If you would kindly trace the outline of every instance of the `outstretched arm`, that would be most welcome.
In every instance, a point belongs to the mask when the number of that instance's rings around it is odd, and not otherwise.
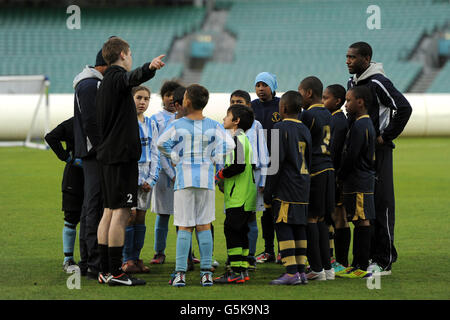
[[[152,60],[152,62],[144,64],[144,65],[133,70],[120,75],[120,78],[116,81],[119,90],[123,90],[126,88],[134,87],[139,85],[151,79],[155,76],[156,71],[161,69],[166,64],[161,60],[166,55],[160,55]]]

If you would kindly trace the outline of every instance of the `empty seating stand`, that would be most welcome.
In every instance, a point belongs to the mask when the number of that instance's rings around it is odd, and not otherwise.
[[[422,65],[408,60],[423,36],[449,23],[450,5],[444,1],[430,0],[381,0],[375,1],[381,12],[381,29],[370,30],[366,23],[372,13],[367,13],[367,9],[374,1],[348,0],[216,0],[216,7],[229,10],[226,29],[237,37],[233,61],[229,63],[208,62],[203,70],[201,81],[211,92],[230,92],[237,88],[254,91],[253,80],[260,71],[270,71],[278,76],[279,92],[296,89],[301,79],[311,75],[319,76],[325,86],[334,83],[345,85],[349,76],[345,61],[345,57],[349,44],[358,41],[365,41],[371,44],[374,50],[373,60],[384,64],[385,73],[401,91],[407,91],[421,72]],[[106,39],[112,35],[120,36],[130,42],[135,67],[162,53],[168,53],[174,39],[200,29],[206,14],[205,9],[189,6],[171,7],[81,9],[81,29],[68,29],[65,22],[69,16],[63,8],[3,8],[0,12],[0,47],[4,57],[0,62],[0,75],[45,74],[50,77],[52,93],[72,93],[72,79],[85,65],[94,64],[96,54]],[[185,67],[181,64],[170,63],[158,73],[157,77],[148,83],[154,93],[158,91],[163,81],[181,76]],[[440,91],[449,92],[449,88],[444,88],[449,72],[448,64],[430,88],[430,92]]]
[[[253,80],[260,71],[268,71],[277,75],[280,91],[295,90],[302,78],[312,75],[320,77],[325,86],[334,83],[345,85],[349,75],[345,62],[347,49],[350,44],[359,41],[366,41],[372,45],[374,52],[373,60],[383,63],[387,75],[401,91],[406,91],[418,76],[423,68],[419,63],[407,61],[424,34],[448,23],[450,15],[450,8],[448,4],[430,0],[395,1],[381,0],[376,2],[381,12],[381,29],[369,29],[366,22],[372,13],[367,13],[367,8],[374,2],[355,0],[331,1],[318,0],[314,1],[221,0],[219,6],[231,8],[226,28],[237,37],[234,61],[226,64],[210,62],[205,68],[202,80],[213,91],[228,92],[238,88],[254,91]]]
[[[67,28],[66,21],[69,16],[64,8],[25,8],[13,9],[3,8],[0,12],[0,38],[1,50],[4,56],[0,64],[0,75],[45,74],[49,76],[51,83],[51,93],[73,93],[72,82],[76,74],[80,72],[85,65],[93,65],[98,51],[109,37],[113,35],[122,37],[129,42],[133,56],[133,65],[137,66],[150,60],[160,54],[168,54],[174,38],[186,34],[199,27],[204,19],[205,11],[194,7],[177,7],[173,8],[154,7],[150,8],[127,8],[81,9],[81,28],[71,30]],[[155,93],[159,91],[162,81],[182,76],[183,64],[169,64],[153,79],[147,83]]]

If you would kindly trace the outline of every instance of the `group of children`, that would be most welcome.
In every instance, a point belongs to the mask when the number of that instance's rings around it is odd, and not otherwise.
[[[280,168],[274,175],[267,175],[269,153],[263,127],[255,117],[248,92],[237,90],[231,94],[230,105],[222,125],[203,116],[202,111],[209,99],[206,88],[196,85],[185,88],[173,81],[166,82],[161,89],[164,110],[148,118],[143,115],[149,106],[150,91],[142,85],[133,89],[140,129],[143,150],[140,162],[140,194],[147,194],[145,205],[137,207],[137,212],[145,212],[153,202],[152,211],[158,215],[155,224],[155,255],[150,263],[164,263],[169,217],[175,213],[174,223],[177,227],[177,254],[175,271],[170,282],[174,286],[184,286],[188,263],[191,259],[192,233],[196,227],[200,253],[201,283],[206,286],[216,283],[243,283],[250,279],[248,271],[255,269],[256,261],[255,254],[258,231],[255,212],[271,209],[270,218],[277,236],[281,261],[287,272],[270,284],[305,284],[310,280],[333,280],[336,274],[344,278],[369,278],[369,220],[374,218],[373,190],[374,186],[374,130],[366,111],[370,95],[364,87],[353,88],[347,93],[341,85],[332,85],[323,90],[320,80],[312,76],[301,81],[298,91],[288,91],[279,99],[278,118],[272,114],[274,143],[270,150],[277,153]],[[225,273],[213,279],[211,223],[214,219],[214,184],[224,193],[224,229],[228,256]],[[132,273],[149,272],[137,255],[130,255],[128,249],[140,241],[128,225],[124,251],[124,271]],[[352,265],[347,262],[350,240],[348,219],[355,223]],[[152,171],[151,179],[155,179],[152,201],[146,187],[145,177]],[[348,120],[341,108],[346,100]],[[256,80],[259,87],[266,82]],[[138,245],[134,252],[139,252],[142,246]],[[343,230],[349,233],[343,238]],[[330,232],[337,237],[329,237]]]
[[[164,65],[159,57],[128,77],[127,84],[136,83],[130,90],[136,112],[141,148],[136,179],[138,187],[136,200],[131,198],[132,194],[126,194],[128,202],[117,207],[132,207],[132,215],[125,215],[123,245],[113,246],[114,259],[112,263],[104,222],[99,225],[99,248],[104,267],[99,275],[99,282],[114,285],[138,285],[146,282],[127,276],[133,273],[150,272],[140,256],[146,234],[145,215],[148,209],[157,214],[154,233],[154,256],[150,263],[161,264],[165,262],[165,252],[170,216],[174,215],[174,224],[177,228],[175,271],[169,281],[172,286],[180,287],[187,285],[185,275],[193,262],[192,245],[193,230],[195,229],[200,253],[200,282],[204,287],[215,284],[244,283],[250,279],[248,271],[255,269],[257,263],[274,261],[274,235],[277,235],[279,260],[287,270],[284,274],[270,283],[276,285],[306,284],[310,280],[332,280],[337,276],[352,278],[369,277],[370,219],[374,219],[375,147],[375,131],[366,110],[370,100],[370,91],[365,87],[354,87],[346,91],[341,85],[331,85],[324,90],[321,82],[316,76],[302,79],[297,91],[288,91],[278,98],[276,76],[267,72],[257,74],[254,87],[258,98],[251,102],[249,92],[237,90],[230,95],[230,105],[222,124],[203,116],[203,110],[209,101],[208,89],[196,84],[184,87],[173,81],[166,82],[161,89],[163,110],[148,118],[144,114],[148,108],[151,94],[150,90],[140,84]],[[213,257],[213,228],[211,223],[215,220],[215,191],[217,185],[224,194],[224,229],[228,256],[225,274],[214,278],[212,273],[218,264]],[[261,221],[265,250],[261,255],[255,256],[258,233],[256,211],[264,211]],[[353,262],[349,266],[348,255],[351,236],[348,221],[355,223],[353,239]],[[131,69],[131,53],[123,50],[119,53],[125,69]],[[110,212],[105,208],[105,213],[111,222],[114,218],[114,209]],[[126,171],[118,172],[107,175],[117,179]],[[346,101],[347,118],[340,109]],[[121,267],[117,267],[117,256],[122,256]],[[110,155],[104,146],[103,157]],[[114,201],[112,193],[108,201]]]

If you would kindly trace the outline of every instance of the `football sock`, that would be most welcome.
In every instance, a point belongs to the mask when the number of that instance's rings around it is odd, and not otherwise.
[[[98,244],[98,248],[100,257],[100,271],[103,273],[108,273],[109,271],[109,261],[108,246],[103,244]]]
[[[295,257],[296,251],[295,244],[295,240],[291,239],[293,240],[285,240],[280,243],[280,244],[283,249],[280,251],[283,264],[286,268],[286,272],[290,274],[295,274],[298,270],[297,261]]]
[[[134,226],[135,231],[134,232],[134,247],[133,260],[138,260],[145,241],[146,227],[144,224],[139,224]]]
[[[359,233],[360,229],[356,227],[355,226],[353,233],[353,256],[352,267],[358,267],[359,265],[359,252],[360,240]]]
[[[190,249],[192,238],[192,233],[188,231],[184,230],[178,230],[176,245],[176,264],[175,271],[181,271],[186,272],[187,270],[187,261]]]
[[[308,260],[312,270],[316,272],[322,271],[322,264],[320,255],[319,238],[319,232],[318,228],[317,223],[308,223],[307,228],[307,242],[308,246],[307,249],[307,254]]]
[[[124,272],[121,268],[122,264],[122,258],[123,246],[119,246],[121,247],[108,247],[109,262],[110,268],[110,272],[113,276],[117,276]]]
[[[298,234],[296,231],[295,248],[295,257],[297,265],[297,270],[301,273],[305,272],[306,257],[307,247],[307,238],[306,227],[302,225],[298,225]]]
[[[343,227],[345,228],[340,228],[335,230],[335,249],[336,261],[346,267],[349,265],[348,260],[348,256],[351,239],[351,232],[350,227]]]
[[[123,263],[125,263],[130,260],[133,260],[133,252],[135,232],[135,228],[134,225],[130,225],[132,226],[127,226],[125,230],[125,236],[124,240],[123,253],[122,252],[123,258]]]
[[[359,248],[359,268],[364,271],[367,270],[369,263],[368,264],[370,252],[370,227],[368,226],[361,226],[356,228],[360,229],[359,230],[359,239],[360,243]]]
[[[256,247],[258,235],[258,228],[256,218],[255,220],[248,223],[249,229],[248,235],[249,247],[249,256],[254,257],[256,252]]]
[[[164,253],[166,247],[166,243],[168,231],[168,227],[170,216],[170,215],[163,214],[163,215],[158,214],[156,217],[155,224],[155,240],[154,249],[156,253]]]
[[[334,229],[332,225],[329,225],[328,229],[329,235],[329,241],[330,253],[330,257],[333,258],[334,256]]]
[[[241,268],[242,256],[243,251],[242,247],[233,247],[235,248],[231,248],[227,249],[228,256],[229,258],[230,266],[233,272],[237,272],[235,273],[241,272]]]
[[[212,260],[213,246],[213,240],[211,230],[206,230],[198,232],[197,231],[197,236],[199,244],[200,258],[200,269],[205,271],[211,269]]]
[[[248,248],[244,248],[242,251],[241,269],[241,271],[245,271],[247,270],[249,266],[248,257],[249,253],[249,249]]]
[[[331,268],[330,257],[330,246],[329,233],[329,229],[328,225],[324,222],[318,222],[317,224],[319,232],[319,242],[321,259],[322,267],[326,270],[330,270]]]
[[[64,263],[71,259],[73,260],[73,254],[76,237],[76,225],[65,222],[63,229],[63,251],[65,256],[64,261]]]

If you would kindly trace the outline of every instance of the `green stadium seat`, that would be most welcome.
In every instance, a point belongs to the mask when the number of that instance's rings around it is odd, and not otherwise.
[[[446,93],[450,92],[450,62],[447,61],[446,65],[443,67],[428,89],[426,93]]]

